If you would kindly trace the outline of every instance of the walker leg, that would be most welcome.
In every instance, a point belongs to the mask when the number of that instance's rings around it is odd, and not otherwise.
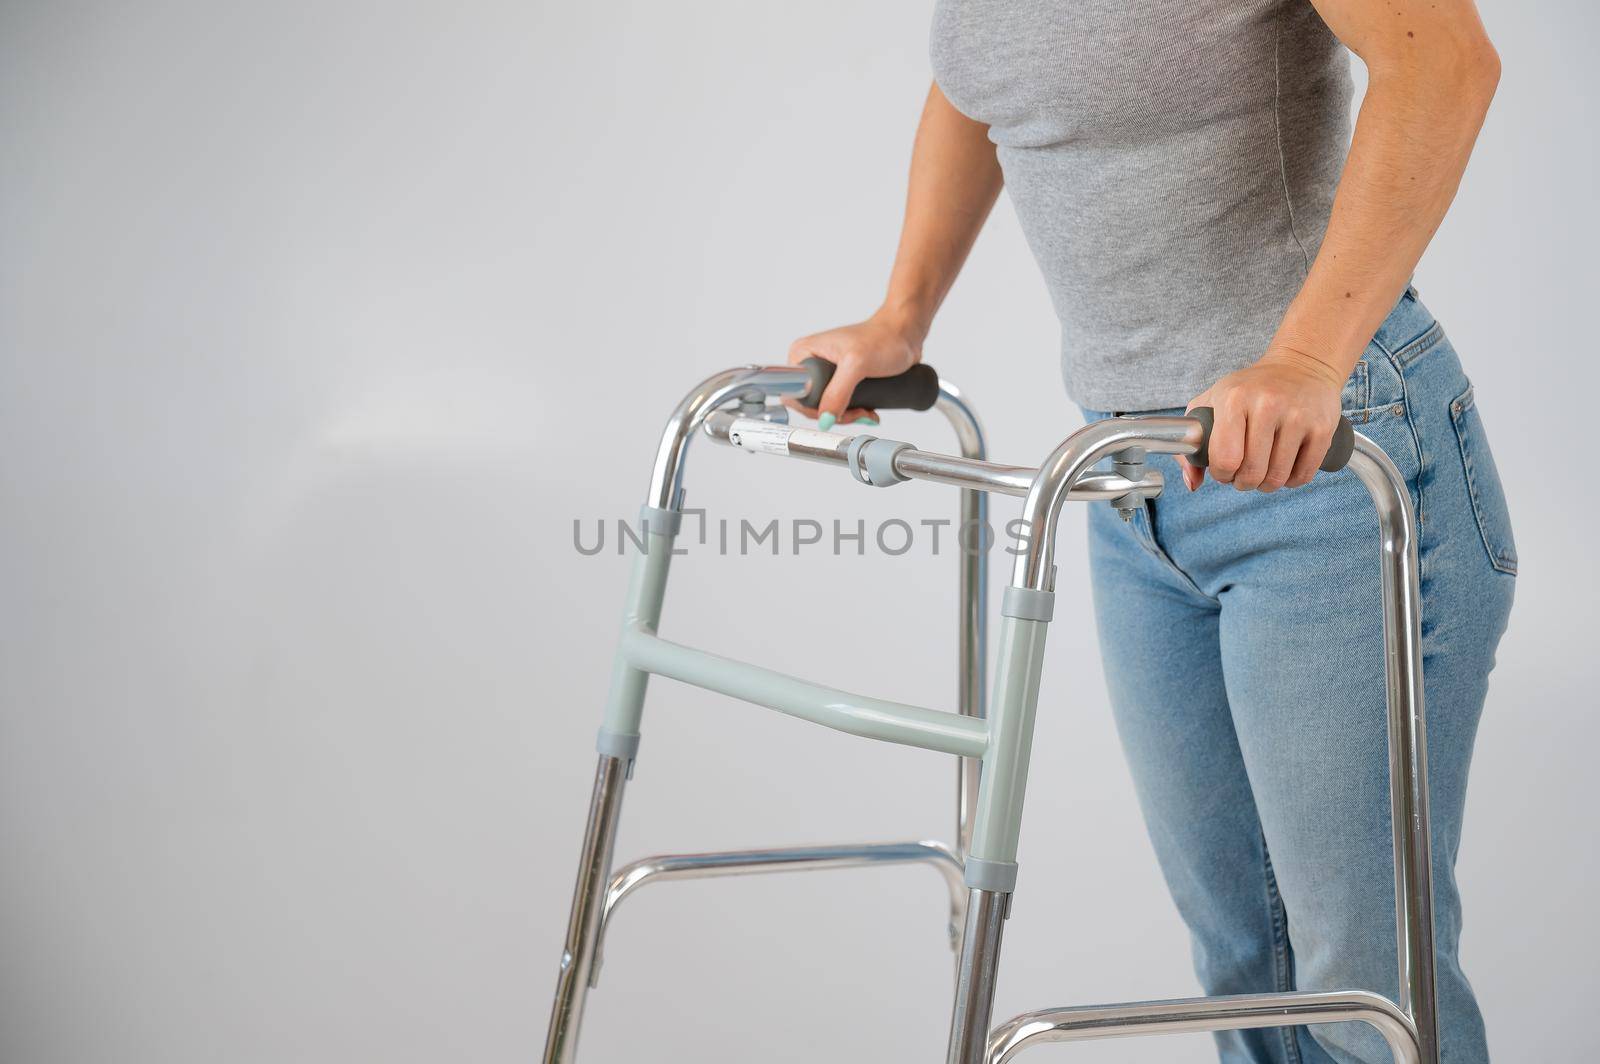
[[[626,761],[602,754],[598,761],[592,797],[544,1055],[543,1064],[571,1064],[575,1057],[577,1041],[594,959],[627,771]]]
[[[985,1064],[1003,926],[1008,914],[1017,873],[1016,854],[1044,650],[1054,592],[1011,587],[1003,601],[994,698],[991,703],[989,743],[983,759],[970,851],[965,855],[965,879],[969,890],[946,1064]]]
[[[956,538],[959,566],[958,711],[965,715],[985,718],[988,579],[987,566],[988,492],[976,487],[966,487],[961,490]],[[940,380],[936,408],[947,419],[957,438],[962,456],[979,462],[988,458],[984,430],[967,398],[949,381]],[[957,765],[955,850],[964,857],[969,850],[972,827],[975,821],[981,762],[975,758],[959,758]]]
[[[1010,905],[1011,894],[975,888],[969,892],[946,1064],[985,1064],[1003,927]]]

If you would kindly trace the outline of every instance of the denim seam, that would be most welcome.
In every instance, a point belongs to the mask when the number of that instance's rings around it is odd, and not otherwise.
[[[1397,404],[1391,403],[1386,403],[1359,409],[1345,409],[1341,411],[1342,415],[1356,425],[1367,424],[1385,415],[1399,416],[1394,409]]]
[[[1475,389],[1469,384],[1467,390],[1452,402],[1450,409],[1452,426],[1456,434],[1464,468],[1467,491],[1480,537],[1492,567],[1497,571],[1516,577],[1518,569],[1517,560],[1498,552],[1490,542],[1479,491],[1476,482],[1475,469],[1462,427],[1462,419],[1475,405]]]
[[[1351,375],[1355,380],[1355,401],[1352,409],[1360,410],[1370,406],[1371,386],[1370,381],[1369,362],[1364,355],[1356,364]],[[1347,380],[1346,389],[1348,389],[1351,382]]]
[[[1270,853],[1263,833],[1261,840],[1263,863],[1263,878],[1273,941],[1274,967],[1274,984],[1276,992],[1287,993],[1294,989],[1290,971],[1288,952],[1289,947],[1286,914],[1271,865]],[[1296,1028],[1280,1026],[1279,1031],[1286,1057],[1286,1064],[1301,1064]]]
[[[1152,516],[1153,508],[1151,500],[1145,498],[1141,515],[1144,522],[1144,535],[1135,532],[1135,539],[1144,550],[1178,577],[1188,589],[1205,601],[1218,606],[1218,601],[1201,590],[1191,576],[1177,565],[1157,541]]]
[[[1419,581],[1425,580],[1428,567],[1427,553],[1422,549],[1425,535],[1426,506],[1424,500],[1424,484],[1429,466],[1428,456],[1423,446],[1409,398],[1409,389],[1404,370],[1444,338],[1442,328],[1436,320],[1428,330],[1399,348],[1398,353],[1390,350],[1375,336],[1373,342],[1387,357],[1397,374],[1401,395],[1398,405],[1403,411],[1418,459],[1415,493],[1415,516],[1417,528]]]
[[[1431,326],[1422,333],[1403,344],[1390,354],[1396,365],[1397,369],[1404,370],[1413,364],[1424,355],[1435,348],[1445,338],[1441,322],[1434,321]],[[1379,342],[1380,349],[1384,346]]]

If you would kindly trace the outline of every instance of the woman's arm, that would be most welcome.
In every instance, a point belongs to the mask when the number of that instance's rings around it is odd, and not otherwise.
[[[1499,61],[1471,0],[1311,0],[1330,28],[1367,65],[1369,81],[1325,236],[1305,282],[1288,309],[1265,355],[1254,365],[1224,378],[1189,404],[1215,406],[1217,418],[1210,448],[1211,475],[1244,491],[1309,483],[1331,438],[1343,383],[1402,291],[1452,201],[1499,78]],[[1185,465],[1185,479],[1192,491],[1204,474]]]
[[[846,404],[857,383],[868,377],[892,376],[909,368],[920,359],[922,344],[935,314],[959,272],[1002,187],[1002,176],[987,127],[958,113],[935,84],[930,90],[915,139],[903,228],[886,298],[879,309],[863,322],[804,337],[790,347],[791,363],[816,355],[838,366],[817,410],[806,410],[829,428],[837,418],[849,421],[871,411],[846,410]]]

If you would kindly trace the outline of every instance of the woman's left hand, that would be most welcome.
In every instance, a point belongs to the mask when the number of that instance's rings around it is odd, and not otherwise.
[[[1254,364],[1224,377],[1188,404],[1190,408],[1212,406],[1215,418],[1209,446],[1209,470],[1214,479],[1242,491],[1259,490],[1269,493],[1283,487],[1297,487],[1310,483],[1329,447],[1338,418],[1344,378],[1325,362],[1293,349],[1274,345]],[[1180,461],[1187,489],[1194,491],[1203,481],[1206,471]]]

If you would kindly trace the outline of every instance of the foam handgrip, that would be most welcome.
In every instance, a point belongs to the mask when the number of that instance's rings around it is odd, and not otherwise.
[[[939,392],[939,375],[930,365],[918,364],[901,374],[891,377],[865,379],[857,385],[846,408],[927,410],[935,405]],[[836,367],[830,362],[812,355],[801,363],[810,375],[810,388],[797,400],[802,406],[817,408]]]
[[[1344,469],[1354,450],[1355,434],[1352,422],[1341,416],[1338,421],[1331,444],[1319,467],[1322,471],[1333,472]],[[1198,407],[1188,411],[1188,416],[1200,421],[1203,427],[1203,436],[1198,449],[1187,458],[1190,464],[1204,469],[1209,463],[1208,449],[1214,422],[1214,410],[1209,407]]]

